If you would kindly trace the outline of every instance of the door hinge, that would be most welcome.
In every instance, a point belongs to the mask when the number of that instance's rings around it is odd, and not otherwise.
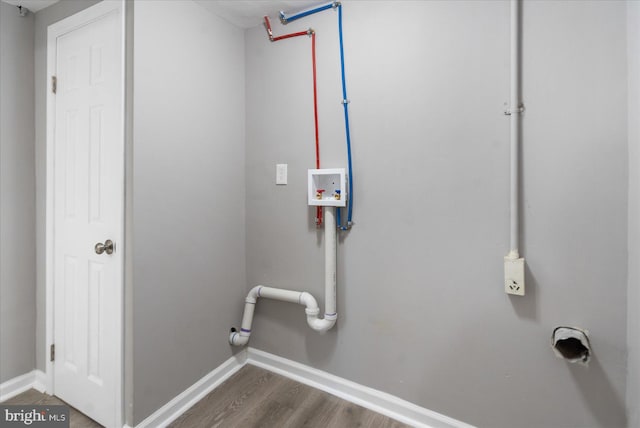
[[[51,87],[52,93],[56,94],[57,92],[57,78],[56,76],[52,76],[51,79]]]
[[[50,361],[55,361],[55,344],[51,344],[50,347]]]

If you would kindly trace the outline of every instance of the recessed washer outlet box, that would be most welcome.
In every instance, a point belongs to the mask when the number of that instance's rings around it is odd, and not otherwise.
[[[344,168],[335,168],[333,169],[314,169],[308,170],[308,205],[313,206],[324,206],[345,207],[347,199],[346,182],[346,174]]]

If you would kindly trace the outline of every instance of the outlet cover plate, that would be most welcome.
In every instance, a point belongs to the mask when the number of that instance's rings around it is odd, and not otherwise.
[[[504,282],[505,292],[508,294],[523,296],[525,295],[525,267],[524,258],[514,259],[516,258],[504,257]]]

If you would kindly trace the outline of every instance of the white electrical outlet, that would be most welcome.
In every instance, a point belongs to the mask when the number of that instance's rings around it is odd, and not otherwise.
[[[508,257],[504,257],[504,270],[505,292],[508,294],[524,296],[525,294],[525,269],[524,258],[512,258]]]
[[[287,164],[277,164],[276,167],[276,185],[287,185]]]

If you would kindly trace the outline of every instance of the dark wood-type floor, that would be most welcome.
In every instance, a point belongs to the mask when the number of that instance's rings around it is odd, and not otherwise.
[[[27,391],[1,403],[3,404],[12,405],[66,405],[66,403],[56,397],[41,393],[33,389]],[[102,428],[102,426],[78,411],[71,407],[70,408],[70,427],[77,428]]]
[[[210,428],[217,427],[244,428],[258,427],[273,428],[301,428],[305,427],[332,428],[404,428],[409,426],[321,391],[276,374],[251,365],[246,365],[171,424],[169,428]],[[31,389],[1,404],[22,404],[47,405],[66,404],[56,397],[47,395]],[[100,428],[99,424],[72,408],[70,414],[71,428]]]
[[[172,424],[170,428],[256,427],[275,428],[329,427],[340,428],[362,427],[371,428],[403,428],[408,426],[399,422],[329,394],[252,365],[248,364],[195,405]]]

